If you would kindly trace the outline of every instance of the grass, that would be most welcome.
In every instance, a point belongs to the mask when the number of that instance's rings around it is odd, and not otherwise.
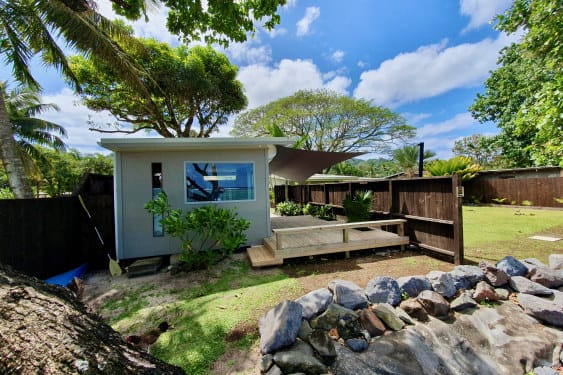
[[[247,262],[233,262],[230,268],[221,273],[219,277],[198,287],[187,290],[180,294],[177,300],[160,306],[130,309],[120,314],[109,322],[116,330],[121,331],[141,321],[150,322],[149,326],[156,326],[161,320],[167,320],[175,327],[162,335],[156,344],[151,347],[151,354],[169,363],[180,366],[189,374],[204,374],[208,372],[211,364],[224,354],[228,344],[247,350],[258,338],[256,327],[257,320],[266,311],[286,298],[291,299],[297,298],[302,293],[301,288],[295,279],[290,278],[281,272],[264,276],[260,276],[250,273]],[[135,293],[136,305],[147,306],[139,292]],[[109,303],[104,308],[116,307]]]
[[[281,271],[260,275],[250,272],[247,261],[232,262],[229,268],[219,273],[211,274],[200,286],[170,293],[174,295],[174,301],[151,307],[147,299],[160,291],[145,286],[116,301],[109,302],[102,308],[118,312],[109,322],[119,332],[144,327],[155,327],[161,320],[166,320],[175,327],[163,334],[151,349],[151,353],[162,360],[180,366],[189,374],[205,374],[209,372],[210,366],[232,347],[248,350],[258,342],[257,321],[267,310],[285,299],[295,299],[304,293],[296,278],[309,273],[298,265],[293,278]],[[507,255],[513,255],[518,258],[534,257],[546,263],[548,254],[561,251],[562,242],[547,242],[528,239],[530,235],[541,234],[563,237],[563,211],[540,210],[497,207],[478,207],[466,206],[463,211],[465,252],[466,260],[476,262],[483,260],[495,262]],[[406,258],[402,260],[405,267],[419,267],[421,261],[416,258]],[[237,360],[229,359],[227,363],[231,365]],[[441,261],[434,260],[438,266]]]
[[[552,242],[533,240],[528,237],[539,234],[563,237],[563,211],[557,210],[520,209],[509,207],[489,207],[465,206],[463,210],[465,260],[476,262],[483,260],[496,262],[508,254],[520,259],[535,257],[546,264],[549,254],[561,252],[562,241]]]

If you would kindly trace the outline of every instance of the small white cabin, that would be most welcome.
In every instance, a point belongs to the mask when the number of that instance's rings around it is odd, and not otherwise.
[[[260,244],[262,239],[271,235],[269,197],[268,191],[269,161],[276,155],[276,146],[287,146],[293,143],[289,138],[102,138],[98,144],[114,152],[114,190],[116,245],[117,259],[125,259],[174,254],[180,252],[180,242],[164,233],[157,217],[153,218],[143,206],[162,190],[166,192],[173,208],[181,208],[184,212],[198,206],[216,204],[228,208],[235,208],[239,216],[250,220],[251,226],[246,232],[248,245]]]

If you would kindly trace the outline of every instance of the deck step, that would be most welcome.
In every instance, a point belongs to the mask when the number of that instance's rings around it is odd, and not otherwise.
[[[261,245],[256,246],[252,246],[247,249],[247,253],[250,259],[252,267],[259,267],[279,265],[283,265],[283,259],[279,258],[275,258],[271,251]]]

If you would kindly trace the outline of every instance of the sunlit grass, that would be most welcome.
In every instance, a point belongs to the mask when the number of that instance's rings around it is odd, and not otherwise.
[[[495,262],[510,254],[518,259],[530,258],[536,258],[546,263],[550,253],[563,253],[563,241],[549,242],[529,239],[528,237],[539,234],[563,237],[563,211],[557,210],[544,210],[503,207],[488,207],[464,206],[463,213],[465,258],[470,261],[486,260]]]

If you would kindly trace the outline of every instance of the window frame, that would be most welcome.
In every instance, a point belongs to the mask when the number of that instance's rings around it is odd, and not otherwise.
[[[195,160],[191,161],[183,161],[183,177],[184,203],[189,205],[206,204],[215,203],[213,204],[221,203],[254,202],[256,201],[256,196],[257,192],[256,185],[256,163],[253,161],[243,160],[239,161],[211,160]],[[252,169],[252,191],[253,199],[226,200],[212,200],[192,201],[188,201],[188,197],[187,174],[187,164],[214,164],[218,165],[223,164],[243,164],[250,165]]]

